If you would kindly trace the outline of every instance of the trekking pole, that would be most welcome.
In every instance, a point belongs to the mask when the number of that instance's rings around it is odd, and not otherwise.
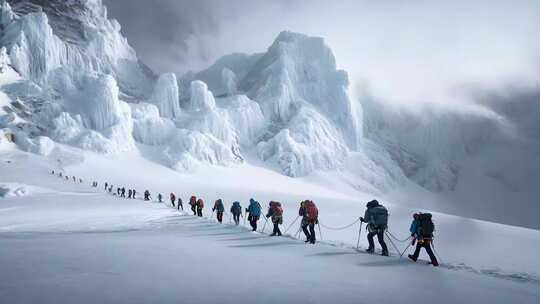
[[[402,253],[398,250],[398,249],[394,242],[393,241],[388,235],[386,232],[386,235],[388,239],[391,243],[395,249],[398,254]],[[401,256],[400,257],[401,259]]]
[[[302,225],[300,225],[298,230],[296,234],[295,232],[295,238],[298,239],[299,239],[301,230],[302,229],[301,226]]]
[[[289,226],[285,231],[284,233],[285,235],[294,224],[298,219],[300,216],[297,216],[296,218]]]
[[[323,240],[321,228],[319,223],[317,223],[318,229],[319,227],[320,240],[322,241]]]
[[[268,221],[268,218],[265,217],[265,224],[263,226],[262,232],[263,234]]]
[[[361,234],[363,222],[360,222],[360,226],[358,236],[357,245],[356,249],[357,247],[357,250],[359,250],[359,246]]]

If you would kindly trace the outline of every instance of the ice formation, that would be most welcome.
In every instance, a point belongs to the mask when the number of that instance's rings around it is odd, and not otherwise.
[[[28,0],[13,0],[13,10],[7,3],[3,3],[0,20],[3,30],[0,41],[5,48],[5,56],[0,50],[0,59],[10,63],[23,80],[1,87],[9,96],[19,98],[30,109],[9,114],[10,123],[1,127],[17,128],[24,127],[29,143],[36,143],[37,136],[47,136],[57,142],[103,153],[116,153],[137,148],[136,143],[153,147],[168,166],[181,170],[190,170],[202,164],[229,166],[242,162],[246,153],[254,153],[288,176],[303,176],[319,170],[334,170],[342,168],[352,153],[361,153],[361,112],[348,96],[348,78],[345,72],[337,69],[333,54],[322,39],[289,32],[282,32],[265,53],[252,55],[236,54],[225,56],[205,71],[186,74],[178,79],[171,73],[156,75],[142,64],[121,33],[119,23],[107,18],[107,12],[100,0],[76,0],[77,6],[55,0],[44,3]]]
[[[179,117],[181,113],[179,99],[179,92],[177,79],[174,73],[167,73],[160,76],[157,81],[151,99],[153,103],[157,105],[159,112],[163,117],[172,118]]]
[[[190,110],[194,111],[207,111],[212,110],[216,107],[216,103],[213,94],[209,91],[207,86],[204,82],[200,81],[193,81],[191,84]]]
[[[171,120],[160,117],[158,108],[151,104],[142,103],[138,104],[131,104],[132,114],[134,122],[133,136],[138,142],[154,146],[166,144],[168,140],[172,137],[176,129],[176,127]]]

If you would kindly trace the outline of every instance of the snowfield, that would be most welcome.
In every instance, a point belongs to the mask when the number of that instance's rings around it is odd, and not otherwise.
[[[285,31],[279,34],[264,53],[226,55],[206,70],[181,76],[172,73],[156,74],[142,63],[121,33],[118,21],[109,18],[101,0],[0,1],[0,273],[0,304],[35,303],[416,303],[420,300],[430,303],[540,303],[540,231],[521,227],[540,228],[537,211],[539,193],[540,153],[537,98],[534,94],[518,105],[507,107],[503,97],[463,108],[402,106],[365,95],[360,102],[350,97],[348,74],[336,66],[336,59],[323,38]],[[230,215],[225,213],[225,224],[217,224],[210,209],[216,199],[223,199],[227,212],[233,201],[239,200],[244,208],[251,197],[259,201],[265,211],[271,199],[282,203],[284,211],[283,237],[269,237],[270,224],[261,219],[258,232],[230,224]],[[413,212],[432,211],[436,227],[435,250],[442,267],[430,267],[424,259],[415,264],[400,255],[412,252],[407,239]],[[364,214],[366,201],[378,198],[391,212],[387,240],[391,257],[366,254],[366,232],[358,218]],[[300,200],[314,200],[319,209],[318,244],[306,245],[299,230],[298,209]],[[205,200],[204,219],[173,209],[168,202],[170,191],[183,199],[185,209],[192,194]],[[104,192],[104,183],[137,191],[139,199],[147,189],[154,199],[161,193],[165,203],[128,200]],[[99,182],[97,189],[89,186],[94,180]]]
[[[428,266],[425,261],[415,264],[398,256],[390,243],[391,257],[366,254],[355,250],[358,231],[358,224],[339,232],[325,228],[344,226],[353,222],[363,211],[366,198],[355,198],[325,189],[314,181],[288,178],[274,172],[248,166],[237,169],[210,168],[191,175],[182,174],[133,155],[114,159],[86,152],[84,159],[69,156],[75,151],[65,147],[52,153],[63,162],[15,150],[0,154],[0,184],[20,188],[19,182],[49,190],[20,197],[8,197],[0,200],[0,266],[6,279],[0,283],[0,302],[5,303],[216,303],[374,303],[415,303],[421,288],[424,300],[442,303],[537,303],[540,298],[540,270],[536,255],[540,238],[539,231],[484,222],[436,213],[436,250],[443,264],[438,268]],[[299,222],[293,225],[284,237],[268,237],[269,227],[262,233],[251,233],[246,227],[230,225],[227,212],[222,226],[210,217],[213,200],[223,197],[227,211],[233,199],[241,200],[243,207],[251,195],[259,200],[264,208],[271,197],[284,203],[285,211],[284,230],[295,220],[300,198],[313,198],[319,207],[323,241],[311,247],[295,237]],[[113,184],[136,188],[140,196],[147,187],[155,198],[159,190],[165,195],[164,203],[122,199],[102,192],[104,179]],[[205,218],[196,218],[171,208],[168,199],[169,188],[182,197],[186,208],[189,195],[195,194],[205,199]],[[390,231],[399,238],[405,238],[413,207],[384,202],[390,209]],[[50,174],[52,169],[84,178],[83,185]],[[98,189],[88,186],[93,179],[101,181]],[[360,245],[362,251],[367,246],[363,230]],[[520,256],[516,259],[515,244],[519,244]],[[406,244],[395,242],[401,251]],[[281,192],[287,185],[292,193]]]

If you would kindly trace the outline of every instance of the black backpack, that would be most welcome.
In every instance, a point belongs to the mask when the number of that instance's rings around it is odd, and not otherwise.
[[[431,238],[433,237],[433,233],[435,229],[434,224],[432,220],[432,214],[428,213],[423,213],[421,214],[420,214],[418,219],[419,223],[418,232],[421,237],[426,238]]]

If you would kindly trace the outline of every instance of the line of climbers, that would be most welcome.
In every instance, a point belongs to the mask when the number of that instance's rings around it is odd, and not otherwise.
[[[369,246],[366,252],[371,253],[375,252],[374,236],[376,236],[381,247],[383,256],[389,256],[389,251],[384,238],[388,228],[388,210],[375,199],[366,204],[366,210],[364,216],[359,218],[361,223],[367,223],[366,229],[368,233],[367,238]],[[440,266],[432,249],[433,243],[433,235],[435,228],[432,218],[432,214],[419,212],[414,214],[409,230],[411,234],[411,246],[416,245],[415,252],[407,257],[416,263],[422,248],[426,250],[433,266]],[[313,201],[305,200],[300,203],[298,214],[302,219],[300,227],[306,237],[306,243],[315,244],[316,240],[315,225],[319,224],[319,219],[318,209]],[[245,215],[242,215],[242,207],[239,201],[233,201],[230,212],[236,225],[240,225],[240,217],[247,218],[253,231],[257,231],[257,224],[260,218],[262,209],[259,202],[251,198],[248,206],[245,210]],[[271,236],[282,236],[279,225],[283,225],[283,209],[280,202],[270,201],[266,215],[266,221],[270,218],[273,225],[273,231]],[[194,216],[203,217],[204,201],[195,196],[191,196],[189,203]],[[216,200],[211,212],[216,214],[217,221],[222,224],[225,207],[222,199]],[[116,193],[112,193],[113,185],[105,182],[104,190],[125,199],[126,187],[117,187]],[[170,200],[172,207],[183,211],[183,200],[170,192]],[[128,189],[128,199],[135,199],[137,193],[135,189]],[[150,191],[144,190],[144,201],[151,201]],[[64,176],[60,171],[57,176],[70,180],[69,176]],[[157,197],[160,204],[163,198],[160,192]],[[91,186],[97,188],[99,183],[95,180]],[[77,183],[77,178],[72,176],[73,181]],[[79,183],[83,183],[83,179],[78,179]],[[54,169],[51,174],[55,175]]]
[[[71,178],[74,183],[78,183],[82,184],[83,182],[83,180],[74,176],[71,177]],[[71,180],[70,179],[70,177],[66,175],[64,176],[62,172],[59,172],[58,175],[58,177],[63,178],[67,181]],[[56,175],[56,173],[53,169],[51,172],[52,175]]]

